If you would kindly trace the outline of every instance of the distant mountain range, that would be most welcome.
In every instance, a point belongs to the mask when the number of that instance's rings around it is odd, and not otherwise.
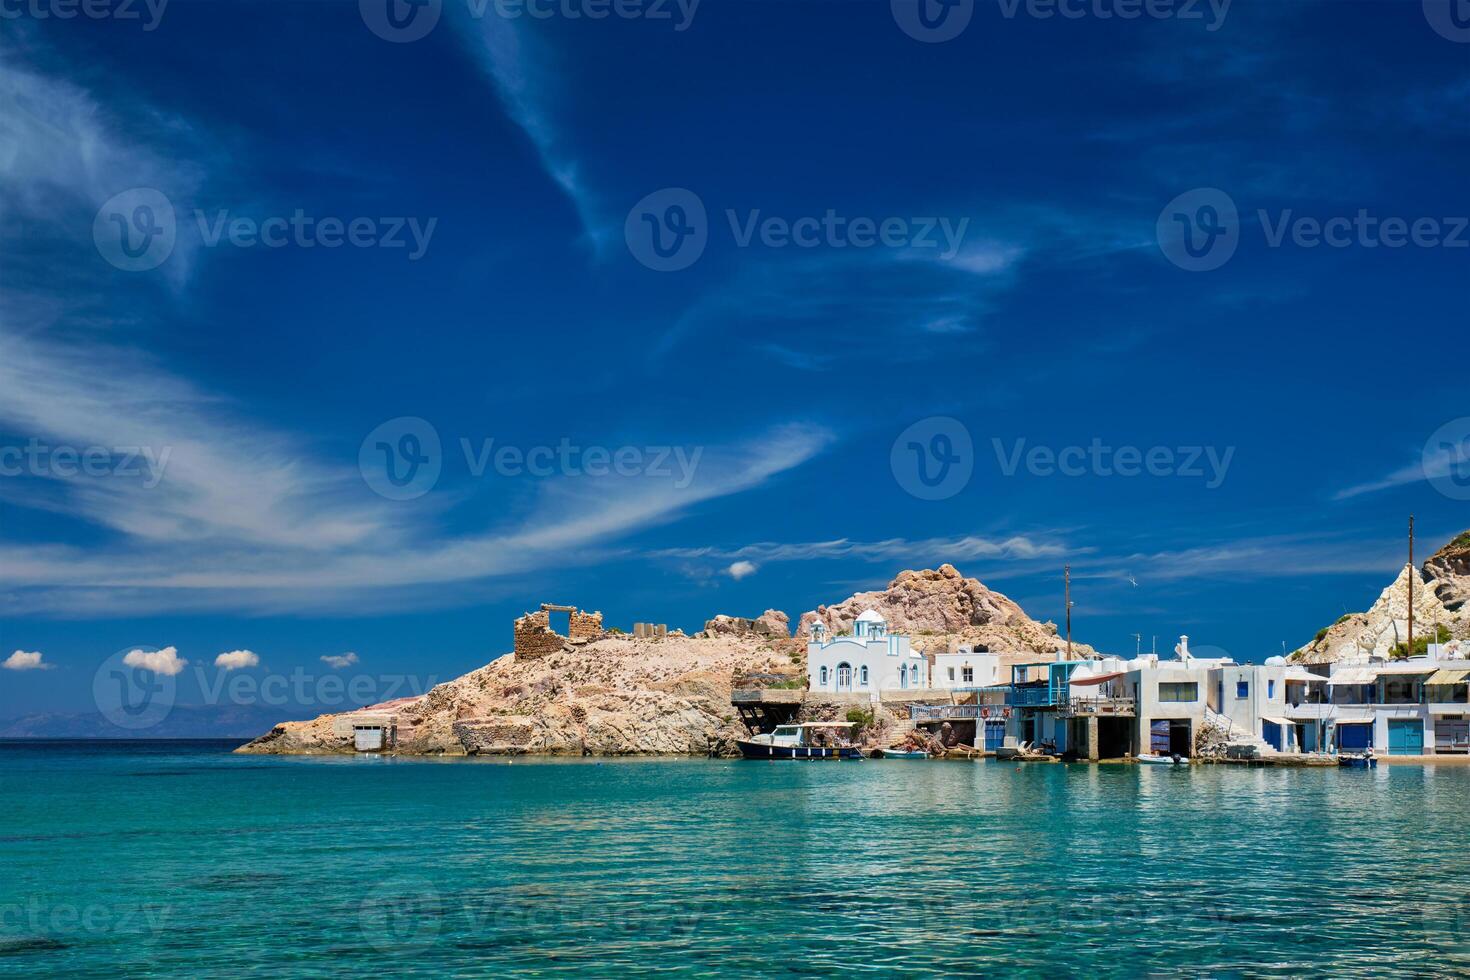
[[[165,719],[143,731],[134,731],[118,727],[100,713],[41,713],[8,720],[0,720],[0,738],[240,738],[245,742],[287,719],[295,720],[313,717],[312,709],[293,709],[277,706],[232,704],[216,706],[174,706]]]

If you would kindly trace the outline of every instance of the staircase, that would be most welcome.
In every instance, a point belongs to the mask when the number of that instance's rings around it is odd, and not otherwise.
[[[1206,707],[1205,712],[1205,724],[1225,733],[1228,746],[1253,746],[1257,755],[1270,755],[1277,754],[1278,750],[1263,739],[1234,724],[1228,717]]]

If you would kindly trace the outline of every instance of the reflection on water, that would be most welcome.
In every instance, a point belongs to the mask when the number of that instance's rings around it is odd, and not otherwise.
[[[1470,862],[1462,830],[1470,801],[1470,769],[1291,770],[902,762],[752,763],[696,760],[533,762],[233,758],[216,746],[177,746],[168,752],[71,745],[34,749],[0,744],[0,781],[8,812],[0,841],[0,971],[106,976],[129,968],[179,976],[252,970],[286,977],[358,969],[386,974],[617,973],[816,975],[847,973],[1280,974],[1463,974],[1470,969]]]

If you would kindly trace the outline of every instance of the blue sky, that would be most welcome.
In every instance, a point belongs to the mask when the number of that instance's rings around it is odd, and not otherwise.
[[[1120,3],[1031,4],[976,0],[961,31],[941,40],[886,3],[719,2],[593,20],[565,0],[543,17],[451,0],[417,11],[438,19],[422,38],[396,38],[375,3],[176,1],[63,21],[43,2],[0,20],[0,446],[13,450],[0,490],[0,652],[41,652],[49,670],[0,671],[0,716],[89,709],[98,665],[130,647],[177,648],[187,702],[224,651],[255,651],[258,672],[331,671],[319,658],[355,652],[358,671],[449,678],[507,650],[512,617],[544,600],[598,608],[624,629],[637,619],[696,629],[714,613],[799,612],[946,560],[1018,600],[1037,618],[1062,618],[1061,566],[1073,565],[1076,638],[1117,653],[1178,635],[1255,660],[1372,601],[1403,560],[1404,523],[1415,512],[1424,554],[1470,523],[1463,483],[1470,411],[1463,369],[1470,203],[1470,45],[1450,10],[1417,2],[1217,3],[1124,20]],[[932,489],[915,477],[919,461],[951,477]],[[680,249],[661,271],[651,234]],[[91,472],[68,464],[97,447]],[[1415,234],[1395,247],[1392,218]]]

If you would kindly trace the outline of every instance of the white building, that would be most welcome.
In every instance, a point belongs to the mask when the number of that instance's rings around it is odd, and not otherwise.
[[[934,655],[931,670],[933,687],[938,689],[959,690],[970,690],[991,687],[1001,682],[999,675],[999,655],[983,651],[975,651],[971,646],[960,646],[956,652]]]
[[[851,693],[922,689],[929,687],[929,666],[924,655],[912,650],[909,636],[888,634],[886,619],[870,608],[856,619],[853,636],[828,637],[822,622],[813,623],[808,649],[809,688],[812,692]]]

